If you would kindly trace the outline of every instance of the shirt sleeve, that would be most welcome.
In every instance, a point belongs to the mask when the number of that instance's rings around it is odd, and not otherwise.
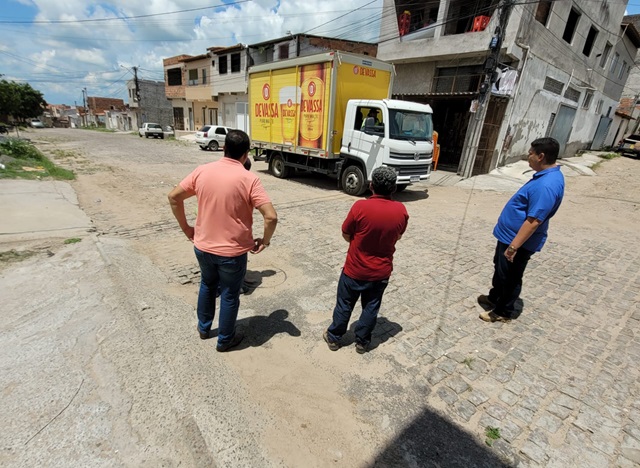
[[[544,187],[539,190],[531,191],[529,194],[529,201],[527,209],[526,216],[534,218],[543,223],[551,213],[555,205],[555,197],[551,189],[547,187]]]
[[[356,221],[354,212],[355,204],[354,204],[347,215],[347,216],[343,223],[342,228],[343,233],[352,237],[355,235],[356,229]]]
[[[263,205],[271,202],[271,201],[259,178],[256,177],[254,181],[251,186],[251,201],[254,207],[257,208]]]
[[[186,192],[195,196],[196,192],[196,181],[198,172],[198,169],[195,169],[179,183],[179,186]]]
[[[409,215],[408,214],[405,207],[404,216],[404,223],[399,234],[399,235],[403,236],[408,226]]]

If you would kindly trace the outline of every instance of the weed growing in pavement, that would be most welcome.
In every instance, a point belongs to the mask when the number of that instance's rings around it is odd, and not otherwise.
[[[6,178],[39,179],[45,177],[50,177],[59,180],[72,180],[76,178],[72,171],[58,167],[35,147],[30,143],[23,140],[13,139],[8,139],[0,143],[0,153],[10,156],[10,160],[5,163],[5,169],[0,171],[0,178]]]
[[[34,255],[37,252],[31,251],[17,251],[13,249],[5,252],[0,252],[0,264],[15,262],[24,260]]]
[[[77,158],[78,156],[77,152],[58,149],[56,149],[52,151],[52,152],[56,158],[62,159],[73,158]]]
[[[81,242],[82,239],[80,238],[69,238],[65,240],[64,239],[64,244],[72,244],[76,243]]]
[[[495,427],[489,426],[488,425],[485,429],[485,434],[486,438],[485,442],[488,446],[492,446],[495,441],[501,438],[500,429]]]
[[[472,370],[472,364],[475,360],[474,358],[468,357],[463,360],[463,364],[467,365],[468,368]]]
[[[599,157],[606,160],[610,160],[616,158],[620,156],[620,154],[616,153],[609,153],[605,154],[599,155]]]

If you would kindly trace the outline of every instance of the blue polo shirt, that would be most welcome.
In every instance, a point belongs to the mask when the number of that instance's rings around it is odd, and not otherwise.
[[[519,189],[504,207],[493,232],[494,236],[501,242],[509,245],[513,240],[527,217],[532,217],[542,222],[538,228],[521,247],[525,249],[537,252],[541,250],[546,240],[549,222],[550,218],[555,215],[563,199],[565,182],[559,166],[554,166],[534,174],[532,179]]]

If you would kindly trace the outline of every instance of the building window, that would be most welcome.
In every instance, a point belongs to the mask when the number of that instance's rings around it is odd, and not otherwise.
[[[552,4],[552,0],[547,0],[545,1],[543,0],[538,2],[538,6],[535,15],[535,19],[542,24],[546,26],[550,13]]]
[[[563,83],[559,81],[549,77],[546,77],[545,82],[543,86],[543,89],[552,93],[559,95],[561,95],[564,87]]]
[[[196,69],[192,69],[188,70],[188,85],[190,86],[197,85],[198,83],[198,70]]]
[[[226,55],[224,56],[220,56],[218,60],[218,66],[219,74],[226,74],[227,72],[227,57]]]
[[[598,30],[595,27],[591,26],[588,34],[586,40],[583,50],[583,54],[588,57],[589,57],[592,51],[594,43],[596,39],[598,34]]]
[[[289,57],[289,44],[279,45],[279,59],[288,59]]]
[[[565,90],[564,97],[574,102],[578,103],[580,99],[580,95],[581,95],[580,91],[570,86]]]
[[[594,93],[593,92],[588,90],[585,94],[582,106],[583,109],[588,110],[590,107],[593,97]]]
[[[241,57],[240,53],[233,53],[235,54],[231,54],[231,71],[232,73],[236,72],[240,72],[241,64]]]
[[[569,15],[564,32],[562,37],[567,43],[571,44],[577,27],[579,22],[581,15],[576,9],[572,8]]]
[[[615,74],[615,70],[617,69],[620,58],[620,57],[619,53],[615,53],[612,60],[610,67],[610,70],[609,70],[611,74]]]
[[[600,66],[601,68],[605,68],[606,64],[607,61],[612,48],[612,44],[608,42],[607,42],[604,49],[603,48],[603,52],[601,55]]]
[[[181,86],[182,84],[182,70],[179,68],[175,68],[167,70],[167,82],[168,86]]]
[[[205,68],[201,69],[201,83],[202,85],[206,85],[207,83],[207,70],[208,69]]]
[[[604,101],[601,99],[599,100],[598,100],[595,111],[596,115],[597,114],[601,113]]]
[[[625,71],[628,67],[628,63],[625,61],[623,61],[622,65],[620,68],[618,75],[618,79],[622,79],[623,76]]]

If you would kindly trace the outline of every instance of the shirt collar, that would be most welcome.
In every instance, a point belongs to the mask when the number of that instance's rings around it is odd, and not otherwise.
[[[554,171],[558,171],[560,170],[560,166],[556,165],[555,166],[548,168],[538,172],[534,173],[533,178],[538,178],[544,175]]]

